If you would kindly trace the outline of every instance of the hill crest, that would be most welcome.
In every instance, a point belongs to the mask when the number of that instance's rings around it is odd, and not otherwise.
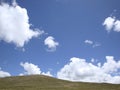
[[[42,75],[32,75],[28,76],[18,76],[12,77],[0,78],[0,90],[120,90],[120,85],[111,84],[107,84],[103,83],[104,84],[96,83],[89,83],[77,82],[73,82],[57,79],[55,78]]]

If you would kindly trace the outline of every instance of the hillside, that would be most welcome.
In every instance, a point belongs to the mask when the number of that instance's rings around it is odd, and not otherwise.
[[[22,76],[12,77],[0,78],[0,90],[120,90],[120,85],[104,84],[87,83],[73,82],[66,81],[53,78],[41,75],[35,75],[31,76]]]

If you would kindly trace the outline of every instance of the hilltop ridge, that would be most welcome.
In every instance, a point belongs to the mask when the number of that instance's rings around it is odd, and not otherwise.
[[[28,76],[18,76],[12,77],[0,78],[0,90],[120,90],[120,85],[118,84],[119,85],[113,84],[108,84],[102,83],[104,84],[96,83],[89,83],[77,82],[73,82],[57,79],[55,78],[42,75],[32,75]]]

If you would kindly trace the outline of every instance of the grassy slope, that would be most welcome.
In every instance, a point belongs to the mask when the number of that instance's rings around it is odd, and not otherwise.
[[[60,80],[53,78],[45,76],[39,75],[36,75],[32,76],[25,76],[13,77],[1,78],[0,81],[0,90],[120,90],[120,85],[104,84],[87,83],[84,83],[72,82]]]

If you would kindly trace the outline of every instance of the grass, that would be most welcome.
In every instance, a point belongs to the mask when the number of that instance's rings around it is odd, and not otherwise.
[[[111,84],[104,84],[90,83],[74,82],[67,81],[56,79],[54,78],[41,75],[33,75],[31,76],[22,76],[12,77],[0,78],[0,90],[120,90],[120,85],[118,84],[119,85]]]

